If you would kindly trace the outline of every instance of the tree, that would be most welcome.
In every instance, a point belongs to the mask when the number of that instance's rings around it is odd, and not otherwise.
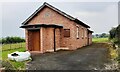
[[[108,37],[109,36],[105,33],[103,33],[99,36],[102,38]]]
[[[8,37],[10,36],[0,39],[0,43],[5,44],[16,43],[25,42],[25,39],[18,37]]]
[[[118,25],[118,27],[116,29],[116,37],[118,41],[119,42],[116,42],[120,44],[120,25]]]
[[[111,39],[115,38],[116,34],[116,28],[112,28],[109,32],[110,36],[109,35],[109,39]]]
[[[115,44],[119,44],[120,46],[120,25],[117,26],[119,27],[113,28],[109,31],[110,35],[109,39],[111,39]]]
[[[99,35],[98,34],[95,35],[98,39]]]

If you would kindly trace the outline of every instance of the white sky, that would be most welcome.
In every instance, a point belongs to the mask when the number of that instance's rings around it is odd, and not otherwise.
[[[113,27],[118,25],[118,0],[97,0],[99,2],[96,2],[96,0],[77,0],[78,1],[69,0],[71,2],[68,2],[68,0],[65,0],[67,2],[56,2],[56,0],[52,0],[55,2],[51,2],[47,0],[46,2],[50,3],[50,4],[64,12],[72,16],[77,18],[83,22],[89,25],[94,32],[94,34],[99,33],[104,33],[102,32],[108,33],[109,30]],[[1,17],[0,19],[2,19],[2,23],[1,26],[3,28],[0,28],[2,32],[2,35],[3,37],[8,36],[19,36],[24,37],[24,30],[19,28],[19,27],[23,21],[31,15],[37,8],[41,6],[45,0],[42,0],[43,2],[36,2],[39,0],[9,0],[10,2],[7,0],[3,0],[5,2],[0,4],[2,4],[2,9],[0,11],[0,16],[2,13],[2,18]],[[2,2],[2,0],[0,1]],[[20,1],[22,2],[19,2]]]

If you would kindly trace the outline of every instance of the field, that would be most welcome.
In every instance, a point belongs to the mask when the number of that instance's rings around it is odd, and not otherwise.
[[[107,38],[94,38],[91,40],[95,43],[100,43],[103,42],[101,43],[105,42],[109,42],[109,39]]]
[[[8,60],[7,55],[13,52],[18,51],[25,51],[25,43],[17,43],[15,44],[10,44],[12,45],[8,44],[4,44],[2,47],[2,50],[1,55],[2,53],[2,58],[0,58],[0,60],[7,62],[9,62],[14,68],[15,69],[24,69],[25,67],[25,62],[20,62],[12,61]],[[23,46],[20,46],[21,45]],[[6,66],[7,66],[7,65],[6,64]]]
[[[2,47],[2,51],[10,50],[19,48],[23,48],[24,47],[25,49],[25,43],[23,42],[24,43],[19,43],[7,44],[3,44]]]

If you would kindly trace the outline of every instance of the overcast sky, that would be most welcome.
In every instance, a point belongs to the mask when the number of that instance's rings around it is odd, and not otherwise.
[[[83,22],[89,25],[94,32],[94,34],[99,33],[108,33],[109,30],[113,27],[118,25],[118,4],[117,0],[116,2],[79,2],[75,1],[77,2],[48,2],[48,3],[70,15],[76,18],[77,18]],[[8,36],[18,36],[22,37],[26,36],[24,34],[24,29],[20,29],[19,27],[20,27],[22,22],[27,18],[39,7],[44,3],[42,2],[4,2],[6,3],[2,3],[2,8],[0,14],[0,16],[2,11],[2,35],[3,37]],[[23,0],[26,1],[28,0]]]

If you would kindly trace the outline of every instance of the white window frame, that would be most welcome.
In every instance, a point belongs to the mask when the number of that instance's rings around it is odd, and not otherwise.
[[[82,26],[82,38],[84,38],[84,28]]]
[[[76,32],[76,38],[79,39],[79,26],[75,26],[78,28],[76,28],[77,32],[76,30],[77,34]]]

